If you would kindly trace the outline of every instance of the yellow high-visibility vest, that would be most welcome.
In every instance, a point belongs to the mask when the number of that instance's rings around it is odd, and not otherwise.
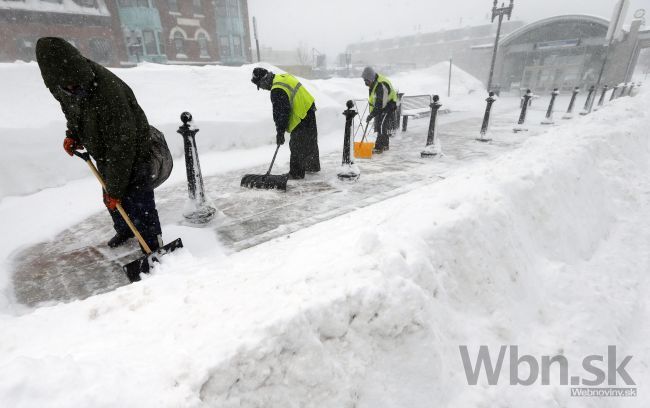
[[[376,91],[379,84],[383,83],[388,87],[389,91],[388,100],[384,102],[386,104],[390,101],[397,102],[397,93],[395,89],[387,78],[380,74],[378,74],[375,83],[369,96],[369,102],[370,110],[372,113],[376,100]]]
[[[291,108],[291,112],[289,118],[289,122],[287,132],[291,133],[300,122],[300,121],[306,117],[308,111],[314,102],[314,98],[302,85],[295,77],[289,74],[276,74],[273,81],[272,89],[282,89],[288,96]]]

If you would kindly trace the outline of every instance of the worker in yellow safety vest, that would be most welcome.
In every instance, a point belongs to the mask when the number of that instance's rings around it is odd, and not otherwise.
[[[260,67],[253,69],[252,81],[257,87],[269,91],[273,108],[273,117],[276,128],[276,141],[279,146],[285,143],[285,133],[291,133],[289,145],[291,151],[289,177],[291,179],[303,179],[306,172],[312,173],[320,171],[320,165],[317,135],[317,126],[315,113],[316,109],[313,97],[295,77],[289,74],[277,74]]]
[[[366,67],[361,74],[365,84],[369,89],[369,110],[370,112],[365,121],[369,122],[374,119],[374,128],[377,136],[373,153],[381,153],[389,148],[390,137],[396,128],[395,113],[397,109],[397,92],[388,79],[384,76],[375,72],[372,67]]]

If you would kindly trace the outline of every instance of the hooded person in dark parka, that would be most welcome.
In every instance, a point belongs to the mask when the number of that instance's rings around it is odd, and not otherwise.
[[[72,156],[74,150],[85,148],[96,162],[98,170],[108,186],[104,192],[104,201],[113,219],[116,234],[107,244],[112,247],[121,245],[134,235],[116,209],[117,202],[121,204],[153,251],[162,245],[160,224],[155,204],[152,182],[150,155],[151,139],[148,121],[130,88],[114,74],[102,66],[82,56],[76,48],[61,38],[45,37],[39,39],[36,46],[36,56],[45,85],[59,102],[67,121],[67,128],[64,149]]]

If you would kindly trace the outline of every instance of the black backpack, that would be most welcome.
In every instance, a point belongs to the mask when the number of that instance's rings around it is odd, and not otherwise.
[[[173,167],[173,159],[167,144],[163,133],[154,127],[150,125],[151,147],[151,163],[152,169],[151,173],[152,185],[154,189],[164,183],[170,175]]]

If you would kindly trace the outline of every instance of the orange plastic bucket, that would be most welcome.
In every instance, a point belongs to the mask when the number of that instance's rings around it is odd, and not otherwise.
[[[362,159],[368,159],[372,158],[372,154],[375,144],[374,142],[354,142],[354,157]]]

